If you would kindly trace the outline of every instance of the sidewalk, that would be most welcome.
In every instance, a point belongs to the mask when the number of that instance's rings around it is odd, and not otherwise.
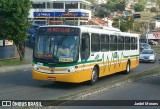
[[[25,70],[33,68],[32,67],[32,59],[33,49],[29,47],[26,46],[25,49],[25,60],[29,62],[29,64],[20,65],[12,66],[7,67],[9,66],[1,67],[0,68],[0,73],[9,72],[10,72],[18,70]]]
[[[33,49],[29,47],[26,46],[25,49],[25,60],[27,60],[31,65],[32,61]]]
[[[20,65],[12,66],[6,67],[8,66],[3,67],[0,67],[0,73],[11,72],[18,70],[24,70],[31,69],[32,68],[32,64],[28,64],[24,65]]]

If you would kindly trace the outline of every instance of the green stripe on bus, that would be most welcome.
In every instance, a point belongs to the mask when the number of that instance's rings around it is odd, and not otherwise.
[[[64,67],[75,66],[76,65],[89,63],[98,62],[102,61],[102,59],[97,59],[99,60],[93,60],[81,62],[71,63],[67,63],[67,66],[65,62],[65,64],[59,64],[61,65],[56,64],[52,63],[54,64],[47,64],[46,63],[44,64],[43,62],[43,66],[52,67]],[[34,64],[36,64],[40,62],[33,61]]]
[[[58,65],[59,64],[54,63],[56,64],[52,63],[54,64],[49,64],[43,63],[43,66],[52,67],[66,67],[73,66],[81,64],[84,64],[96,62],[101,62],[102,60],[103,59],[100,59],[96,60],[92,60],[81,62],[71,63],[67,63],[67,66],[65,62],[65,64],[62,64],[62,63]],[[131,55],[130,57],[135,57],[140,56],[138,55]],[[130,58],[128,57],[130,56],[123,56],[123,58]],[[34,64],[37,64],[39,62],[33,61]]]
[[[140,56],[138,55],[133,55],[129,56],[124,56],[124,58],[135,57]]]
[[[138,55],[132,55],[129,57],[136,57],[140,55]]]

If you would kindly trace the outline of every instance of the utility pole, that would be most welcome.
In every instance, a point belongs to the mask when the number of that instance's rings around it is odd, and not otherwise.
[[[147,20],[147,30],[146,39],[146,43],[148,43],[148,39],[149,29],[150,25],[149,27],[149,20]]]
[[[120,20],[120,16],[119,19],[119,28],[120,30],[120,25],[121,21]]]
[[[158,10],[159,12],[158,4],[157,0],[156,1],[156,5],[157,17],[158,15]]]

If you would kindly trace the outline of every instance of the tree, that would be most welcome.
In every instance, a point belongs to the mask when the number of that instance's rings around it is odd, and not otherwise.
[[[120,26],[120,30],[123,32],[127,32],[132,29],[133,29],[134,18],[133,20],[133,18],[129,16],[130,17],[122,18],[115,18],[114,20],[113,27],[119,28]]]
[[[31,24],[27,22],[27,17],[28,19],[29,12],[31,5],[31,1],[29,0],[0,0],[0,38],[6,39],[9,40],[13,40],[14,44],[15,44],[20,57],[21,62],[22,61],[24,60],[25,48],[24,42],[27,37],[27,33],[26,32],[30,25]]]
[[[89,2],[93,3],[97,0],[86,0]]]
[[[116,3],[114,2],[108,1],[106,4],[106,8],[112,12],[115,12],[117,8],[116,5]]]
[[[124,0],[116,4],[117,10],[122,11],[124,11],[126,6],[126,2]]]
[[[100,5],[99,7],[97,7],[95,11],[96,11],[95,14],[95,16],[102,18],[106,17],[110,15],[111,11],[106,8],[106,4],[104,4]]]
[[[144,4],[140,3],[136,3],[134,6],[134,10],[137,12],[142,12],[143,11],[145,7]]]
[[[155,7],[153,7],[149,10],[151,10],[151,12],[157,12],[159,10]]]

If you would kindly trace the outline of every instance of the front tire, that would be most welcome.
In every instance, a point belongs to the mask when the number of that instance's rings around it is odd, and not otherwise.
[[[128,60],[126,67],[126,69],[124,73],[127,74],[131,73],[130,72],[130,62]]]
[[[92,72],[91,79],[89,82],[90,86],[91,85],[95,84],[98,80],[98,69],[95,67],[94,67]]]

